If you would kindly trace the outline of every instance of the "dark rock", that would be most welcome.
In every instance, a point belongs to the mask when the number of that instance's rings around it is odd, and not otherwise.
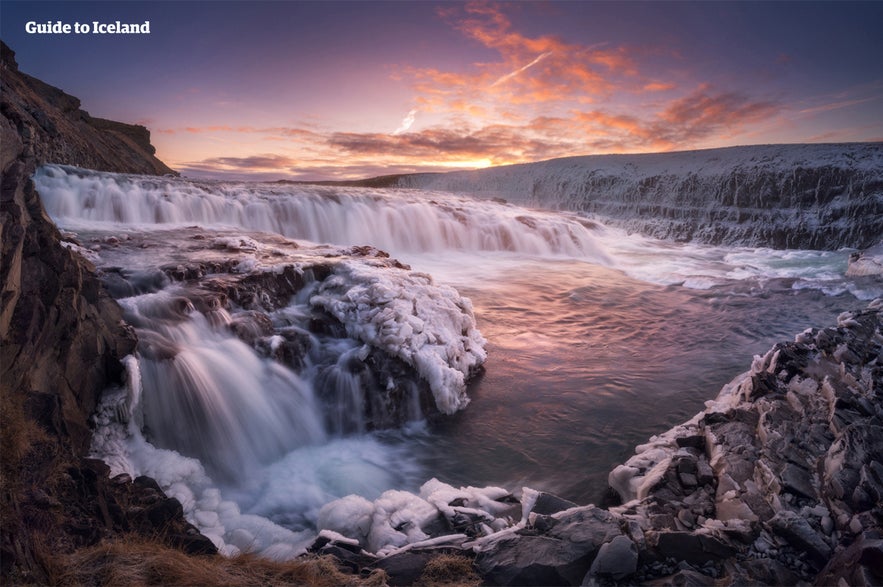
[[[12,584],[11,576],[41,585],[53,582],[38,552],[62,555],[105,539],[135,534],[171,545],[170,537],[183,532],[187,524],[180,513],[160,515],[164,527],[153,526],[144,513],[144,501],[165,497],[120,478],[110,481],[105,463],[86,458],[92,434],[87,421],[105,388],[123,383],[124,371],[120,359],[134,351],[136,340],[132,330],[122,323],[122,312],[101,284],[91,263],[62,245],[60,233],[45,212],[30,177],[38,166],[48,162],[91,167],[99,170],[138,173],[173,173],[153,156],[146,128],[95,119],[79,109],[79,100],[19,71],[12,51],[2,43],[0,107],[0,204],[3,234],[0,270],[0,398],[3,413],[2,444],[17,450],[2,455],[4,491],[0,493],[0,508],[4,516],[0,529],[0,581]],[[211,552],[211,547],[182,546]]]
[[[579,585],[601,546],[622,534],[616,518],[608,512],[592,506],[585,506],[557,516],[558,523],[539,535],[518,534],[502,539],[477,555],[476,564],[480,574],[494,583],[503,585]]]
[[[697,449],[704,452],[706,440],[704,435],[696,434],[677,438],[676,442],[679,447],[688,447]]]
[[[693,564],[703,564],[710,560],[724,559],[735,554],[735,548],[710,535],[685,532],[661,532],[657,535],[656,550],[661,558],[671,558],[684,561]]]
[[[785,465],[780,477],[784,489],[802,497],[811,498],[816,498],[816,492],[813,487],[810,473],[804,469],[790,463]]]
[[[375,567],[383,570],[388,574],[387,584],[391,586],[404,586],[413,585],[422,574],[428,562],[433,558],[433,554],[423,553],[406,552],[383,558],[376,562]]]
[[[883,537],[878,533],[872,533],[868,532],[861,535],[847,548],[835,554],[827,563],[825,567],[817,576],[815,580],[815,585],[838,585],[841,581],[849,585],[864,586],[883,585]]]
[[[590,576],[608,577],[615,580],[621,580],[634,574],[637,569],[638,559],[638,550],[634,542],[625,536],[617,536],[611,541],[601,546],[588,574]]]
[[[805,519],[794,512],[786,510],[778,513],[769,523],[774,534],[784,539],[800,551],[806,552],[810,555],[811,563],[815,568],[821,568],[831,555],[831,549],[819,532],[815,531]]]
[[[350,572],[357,573],[376,562],[376,558],[368,555],[361,551],[355,552],[345,544],[337,543],[331,543],[314,550],[311,546],[310,552],[314,552],[319,555],[326,555],[333,556],[338,563],[349,570]]]

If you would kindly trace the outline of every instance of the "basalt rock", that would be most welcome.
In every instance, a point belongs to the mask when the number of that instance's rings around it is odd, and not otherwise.
[[[634,457],[611,473],[610,479],[624,503],[610,511],[638,525],[646,540],[637,574],[643,580],[667,576],[665,561],[681,561],[696,567],[706,561],[714,562],[719,575],[714,584],[787,584],[798,582],[873,584],[878,579],[879,539],[883,527],[881,458],[883,449],[883,306],[878,300],[865,311],[841,314],[836,327],[803,332],[792,342],[775,345],[764,357],[756,357],[751,370],[733,380],[707,408],[689,422],[653,439]]]
[[[154,156],[155,150],[150,143],[150,133],[145,127],[96,118],[80,109],[80,101],[57,88],[19,71],[12,49],[2,44],[2,101],[0,107],[3,116],[2,131],[2,163],[4,167],[21,154],[40,163],[58,163],[104,171],[156,175],[177,174]]]

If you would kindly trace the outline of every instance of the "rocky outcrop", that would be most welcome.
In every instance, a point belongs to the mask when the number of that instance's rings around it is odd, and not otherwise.
[[[877,244],[883,231],[883,142],[821,145],[768,145],[673,153],[576,157],[464,172],[402,176],[395,181],[397,186],[460,191],[537,207],[575,211],[597,217],[606,223],[657,238],[718,244],[830,250],[849,247],[862,249]]]
[[[0,554],[2,577],[12,583],[48,582],[48,559],[94,543],[104,537],[129,532],[158,537],[195,551],[211,551],[178,512],[181,506],[147,485],[107,479],[107,466],[86,457],[92,435],[87,421],[106,385],[121,381],[123,370],[119,360],[135,348],[135,335],[122,321],[121,311],[100,285],[89,262],[61,246],[58,231],[46,214],[30,178],[37,165],[48,162],[78,163],[102,169],[164,174],[171,171],[153,156],[146,128],[97,120],[80,110],[77,99],[18,71],[12,52],[3,44],[0,132],[2,143],[2,269],[0,273],[0,401],[2,405],[2,489],[0,496]]]

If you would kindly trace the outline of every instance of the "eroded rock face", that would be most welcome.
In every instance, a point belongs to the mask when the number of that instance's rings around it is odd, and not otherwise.
[[[656,558],[685,560],[692,564],[704,558],[723,564],[719,571],[733,582],[769,583],[770,579],[759,570],[779,569],[772,582],[781,581],[783,576],[826,584],[842,577],[850,584],[879,584],[879,566],[864,561],[875,561],[882,521],[883,471],[879,464],[883,451],[883,387],[883,304],[876,302],[866,311],[841,315],[838,327],[801,333],[794,342],[778,344],[763,357],[757,357],[751,370],[729,383],[703,414],[638,448],[640,453],[611,473],[611,482],[626,503],[611,510],[638,525]]]
[[[22,154],[40,164],[57,163],[104,171],[156,175],[177,174],[154,156],[155,150],[150,143],[150,133],[145,127],[96,118],[80,109],[80,101],[61,90],[19,71],[12,49],[2,44],[2,96],[0,104],[4,120],[0,126],[2,141],[2,162],[4,166]]]

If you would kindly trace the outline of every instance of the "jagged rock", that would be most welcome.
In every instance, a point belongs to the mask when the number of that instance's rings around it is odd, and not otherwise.
[[[852,542],[868,542],[863,555],[874,562],[879,547],[866,537],[881,535],[880,497],[883,493],[883,421],[880,411],[883,382],[883,304],[874,301],[867,310],[840,315],[837,327],[803,333],[792,343],[778,344],[722,390],[720,396],[690,422],[657,437],[611,476],[629,502],[610,510],[642,528],[647,544],[641,547],[637,577],[663,577],[661,585],[673,579],[667,561],[679,561],[695,565],[711,559],[723,566],[722,584],[790,584],[813,579],[830,558],[831,562],[819,577],[842,578],[849,583],[874,584],[872,566],[856,566],[859,547]],[[697,456],[684,451],[698,448],[697,431],[704,431],[705,451]],[[699,489],[689,492],[694,468]]]
[[[831,548],[819,534],[810,525],[804,518],[791,511],[781,511],[769,523],[773,532],[801,551],[809,553],[812,561],[821,566],[822,561],[826,561],[830,557]]]
[[[712,536],[697,533],[668,531],[658,533],[656,541],[656,550],[663,559],[668,558],[685,561],[689,563],[698,563],[703,564],[708,561],[728,558],[737,552],[735,548],[719,539]]]
[[[537,514],[549,515],[575,507],[578,507],[578,504],[546,492],[540,492],[537,496],[536,501],[531,511]]]
[[[12,154],[18,146],[26,157],[40,163],[60,163],[97,170],[156,175],[177,174],[154,156],[155,149],[150,143],[150,132],[144,127],[95,118],[79,108],[79,100],[54,87],[19,71],[12,50],[3,43],[2,50],[3,83],[2,112],[19,139],[6,142],[13,134],[4,130],[3,163],[18,156]]]
[[[0,274],[0,397],[3,413],[2,439],[4,488],[21,488],[21,492],[3,490],[0,505],[5,517],[0,528],[0,577],[29,577],[34,583],[50,583],[34,549],[49,549],[60,555],[106,538],[134,533],[192,552],[217,552],[170,504],[148,516],[149,507],[166,496],[124,479],[109,480],[105,463],[86,457],[92,435],[86,420],[96,407],[101,392],[109,385],[119,383],[124,372],[119,360],[134,350],[136,341],[132,331],[122,323],[122,313],[100,283],[90,262],[61,245],[61,234],[47,216],[30,178],[38,164],[52,162],[87,165],[96,169],[142,173],[171,173],[170,169],[152,156],[147,129],[92,118],[79,109],[79,100],[18,71],[13,52],[2,43],[0,107],[0,162],[2,166],[2,270]]]
[[[849,547],[835,554],[815,579],[815,585],[838,585],[842,582],[848,585],[866,587],[883,584],[883,534],[878,531],[862,533]]]

